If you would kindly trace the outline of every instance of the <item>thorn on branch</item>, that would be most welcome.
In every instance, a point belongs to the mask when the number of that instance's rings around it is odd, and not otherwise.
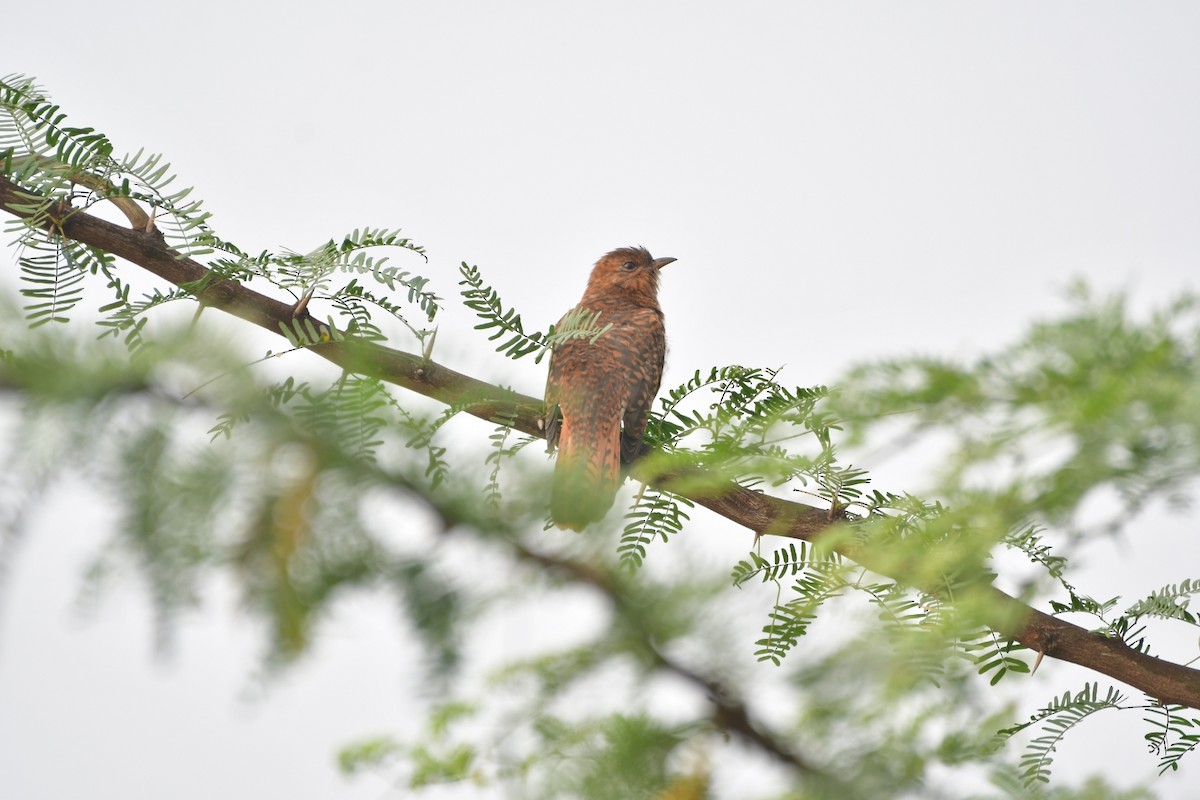
[[[434,345],[436,341],[438,329],[435,327],[429,335],[427,341],[423,343],[422,352],[422,359],[423,365],[428,365],[432,360],[432,354]]]
[[[305,313],[307,307],[316,290],[315,286],[304,294],[293,307],[291,311],[291,315],[293,319],[297,318]]]
[[[845,507],[840,505],[835,497],[828,510],[828,520],[833,521],[843,517]]]

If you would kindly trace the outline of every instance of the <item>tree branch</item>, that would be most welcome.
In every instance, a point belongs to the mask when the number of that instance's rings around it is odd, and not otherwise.
[[[827,784],[834,784],[834,778],[766,730],[758,723],[745,703],[718,680],[703,675],[665,654],[656,646],[650,633],[640,627],[640,612],[635,608],[629,608],[629,602],[607,574],[575,561],[531,550],[514,543],[515,552],[521,559],[537,565],[543,570],[560,573],[577,582],[593,587],[606,598],[620,617],[638,629],[641,644],[654,666],[680,678],[704,692],[713,708],[713,722],[720,730],[739,738],[807,777],[817,779]]]
[[[1117,639],[1090,631],[1037,610],[993,587],[989,623],[994,629],[1044,655],[1084,666],[1141,690],[1166,704],[1177,704],[1200,709],[1200,671],[1135,651]],[[200,304],[224,311],[279,335],[297,319],[310,320],[319,330],[329,327],[286,304],[261,294],[233,280],[220,277],[201,264],[172,250],[158,233],[127,229],[61,204],[46,224],[46,229],[120,257],[178,286],[190,286]],[[488,384],[420,357],[370,342],[335,338],[306,348],[346,370],[365,374],[448,404],[465,405],[465,412],[489,421],[506,424],[529,435],[541,436],[542,400]],[[829,511],[759,493],[728,481],[714,488],[713,480],[700,471],[678,469],[654,470],[652,458],[634,465],[634,476],[661,489],[677,493],[754,532],[813,541],[828,530],[847,524]],[[30,205],[32,194],[0,176],[0,209],[26,220],[32,215],[18,207]],[[892,567],[878,564],[869,551],[845,543],[837,548],[848,558],[899,581],[912,583]]]

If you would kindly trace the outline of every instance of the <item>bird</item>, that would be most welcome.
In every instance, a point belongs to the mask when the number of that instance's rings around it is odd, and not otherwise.
[[[588,319],[591,326],[608,329],[595,338],[571,338],[559,342],[552,351],[545,395],[546,413],[543,422],[549,452],[558,449],[551,489],[550,518],[558,527],[580,531],[606,514],[622,481],[621,463],[631,463],[641,454],[650,408],[660,386],[666,351],[664,317],[658,301],[659,271],[676,258],[655,258],[643,247],[624,247],[608,252],[595,263],[582,298],[558,325],[582,310],[598,316]]]

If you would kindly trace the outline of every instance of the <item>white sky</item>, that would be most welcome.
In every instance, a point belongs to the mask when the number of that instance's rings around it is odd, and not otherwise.
[[[579,299],[590,263],[612,247],[637,243],[680,260],[663,277],[670,351],[666,385],[713,364],[785,365],[794,384],[832,383],[851,362],[882,355],[976,353],[1009,341],[1034,320],[1063,310],[1061,287],[1078,275],[1103,288],[1131,287],[1141,307],[1195,286],[1200,222],[1200,6],[1188,2],[494,3],[340,2],[322,14],[284,3],[147,4],[118,1],[77,5],[56,17],[29,2],[4,12],[0,71],[35,75],[78,124],[100,128],[122,149],[163,151],[213,214],[215,230],[249,250],[286,247],[301,251],[360,226],[399,226],[430,251],[429,275],[442,296],[455,296],[459,261],[475,263],[533,328],[543,327]],[[262,701],[245,701],[257,643],[226,601],[184,627],[176,659],[155,663],[142,598],[129,588],[82,625],[72,603],[81,565],[103,534],[90,497],[65,489],[20,552],[0,605],[0,798],[262,796],[380,798],[387,787],[376,781],[341,782],[332,771],[333,748],[357,736],[397,729],[409,678],[394,667],[403,648],[384,602],[351,607],[316,657]],[[1194,575],[1200,552],[1187,525],[1138,532],[1137,547],[1113,545],[1095,558],[1099,594],[1106,564],[1141,562],[1145,584],[1114,588],[1134,593]],[[457,330],[444,320],[436,357],[452,366],[539,395],[546,367],[491,359],[462,317]],[[1043,664],[1037,700],[1079,683],[1079,674]],[[696,536],[727,537],[729,528],[705,519]],[[1154,555],[1165,552],[1186,572],[1164,575]],[[1163,797],[1185,797],[1182,777],[1160,785]],[[1120,752],[1128,761],[1140,754],[1140,727]]]

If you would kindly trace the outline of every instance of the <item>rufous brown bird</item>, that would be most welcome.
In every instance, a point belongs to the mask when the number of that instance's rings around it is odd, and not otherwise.
[[[558,449],[550,503],[551,519],[560,527],[580,530],[605,516],[622,481],[621,462],[630,463],[640,454],[649,411],[660,384],[666,348],[663,314],[658,302],[659,270],[676,258],[653,258],[645,248],[620,248],[603,256],[594,266],[585,292],[577,307],[599,317],[588,321],[592,327],[613,326],[593,340],[578,337],[558,343],[551,357],[547,386],[545,428],[548,450]]]

